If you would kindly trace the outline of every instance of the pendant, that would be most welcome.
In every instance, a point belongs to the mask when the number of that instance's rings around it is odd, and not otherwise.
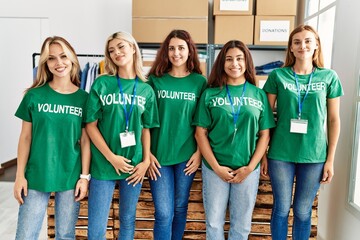
[[[231,143],[233,143],[236,135],[237,129],[238,128],[235,128],[232,141]]]

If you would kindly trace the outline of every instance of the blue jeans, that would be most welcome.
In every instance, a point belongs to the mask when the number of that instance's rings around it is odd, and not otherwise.
[[[106,239],[106,231],[110,207],[112,200],[116,182],[116,180],[99,180],[92,178],[90,182],[88,201],[88,240],[101,240]],[[134,187],[125,180],[119,180],[119,215],[120,227],[118,239],[125,240],[133,240],[134,238],[135,227],[136,209],[141,188],[141,184],[138,184]]]
[[[259,168],[255,169],[242,183],[229,183],[225,182],[213,171],[206,167],[203,162],[202,167],[203,189],[203,198],[206,217],[206,240],[224,240],[224,226],[227,207],[229,203],[230,223],[230,228],[228,236],[228,240],[247,240],[251,229],[252,214],[255,205],[259,182]]]
[[[24,204],[20,205],[19,210],[16,234],[16,240],[37,240],[39,237],[42,225],[50,196],[51,192],[44,192],[28,189],[28,196],[23,196]],[[75,239],[75,226],[78,219],[79,206],[79,202],[75,202],[74,190],[67,190],[69,191],[55,192],[55,221],[56,239]]]
[[[184,171],[187,162],[181,163],[169,166],[163,166],[159,169],[161,176],[156,181],[150,180],[151,191],[155,207],[154,240],[174,240],[178,239],[181,240],[185,229],[190,190],[195,174],[185,175]]]
[[[296,177],[295,191],[293,201],[294,220],[292,230],[292,240],[308,240],[310,235],[311,225],[311,214],[313,202],[319,188],[323,172],[324,163],[302,164],[269,159],[268,161],[269,173],[271,181],[274,202],[272,211],[271,224],[271,228],[272,238],[278,240],[283,240],[287,239],[288,227],[288,218],[292,200],[292,196],[294,181],[294,177]]]

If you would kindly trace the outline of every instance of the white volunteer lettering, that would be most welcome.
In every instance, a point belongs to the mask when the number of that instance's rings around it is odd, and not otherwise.
[[[73,106],[66,105],[62,105],[46,103],[39,103],[38,106],[38,112],[44,112],[60,114],[68,114],[75,115],[81,117],[82,117],[82,108]]]
[[[177,99],[182,100],[195,101],[196,99],[196,97],[194,93],[188,92],[169,91],[167,90],[158,90],[158,98],[169,99]]]
[[[245,97],[244,96],[242,105],[254,107],[258,109],[263,110],[263,103],[260,101],[256,99],[249,97]],[[225,106],[230,105],[230,102],[227,97],[225,98],[218,97],[211,99],[213,107],[220,106]],[[239,97],[233,97],[232,99],[234,106],[239,106],[237,105],[241,104],[241,98]]]
[[[100,95],[100,98],[103,106],[108,105],[116,105],[120,104],[123,105],[124,103],[123,99],[121,98],[121,94],[119,93],[113,93],[105,95]],[[135,95],[134,104],[137,105],[143,109],[145,108],[146,100],[144,97]],[[132,94],[128,94],[124,93],[124,98],[126,106],[127,105],[131,105],[132,100],[133,96]]]
[[[318,82],[314,83],[311,83],[310,86],[310,91],[324,91],[326,90],[326,86],[325,82]],[[286,90],[297,91],[297,89],[296,84],[290,83],[284,83],[284,89]],[[302,91],[304,92],[306,91],[309,85],[310,84],[300,84],[299,86],[301,93]]]

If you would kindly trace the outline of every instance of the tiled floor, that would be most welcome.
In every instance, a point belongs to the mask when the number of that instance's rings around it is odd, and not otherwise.
[[[15,239],[16,228],[17,222],[18,206],[17,202],[13,196],[13,188],[14,182],[4,181],[0,181],[0,240],[11,240]],[[39,240],[47,240],[47,222],[44,220]]]

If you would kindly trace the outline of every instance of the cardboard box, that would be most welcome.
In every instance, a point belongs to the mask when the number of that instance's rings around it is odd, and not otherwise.
[[[276,16],[282,15],[293,16],[297,15],[297,0],[257,0],[256,3],[256,15],[278,15]]]
[[[188,31],[191,35],[193,39],[196,44],[208,44],[208,19],[180,19],[158,18],[132,18],[132,34],[136,41],[140,43],[161,43],[172,30],[177,29],[182,29]]]
[[[167,1],[161,0],[132,0],[132,17],[149,17],[168,18],[177,17],[175,18],[186,17],[194,18],[201,17],[208,17],[208,4],[209,6],[208,0],[165,0]]]
[[[268,75],[257,75],[256,74],[255,79],[256,86],[262,89],[265,84],[266,81],[268,77]]]
[[[254,44],[255,45],[269,45],[286,46],[288,42],[288,38],[291,32],[294,28],[295,16],[255,16]]]
[[[213,15],[253,15],[253,1],[255,0],[214,0],[213,5]]]
[[[230,40],[235,40],[233,39],[239,40],[248,45],[252,45],[253,43],[254,20],[254,16],[215,16],[215,20],[214,43],[217,44],[224,44]]]

